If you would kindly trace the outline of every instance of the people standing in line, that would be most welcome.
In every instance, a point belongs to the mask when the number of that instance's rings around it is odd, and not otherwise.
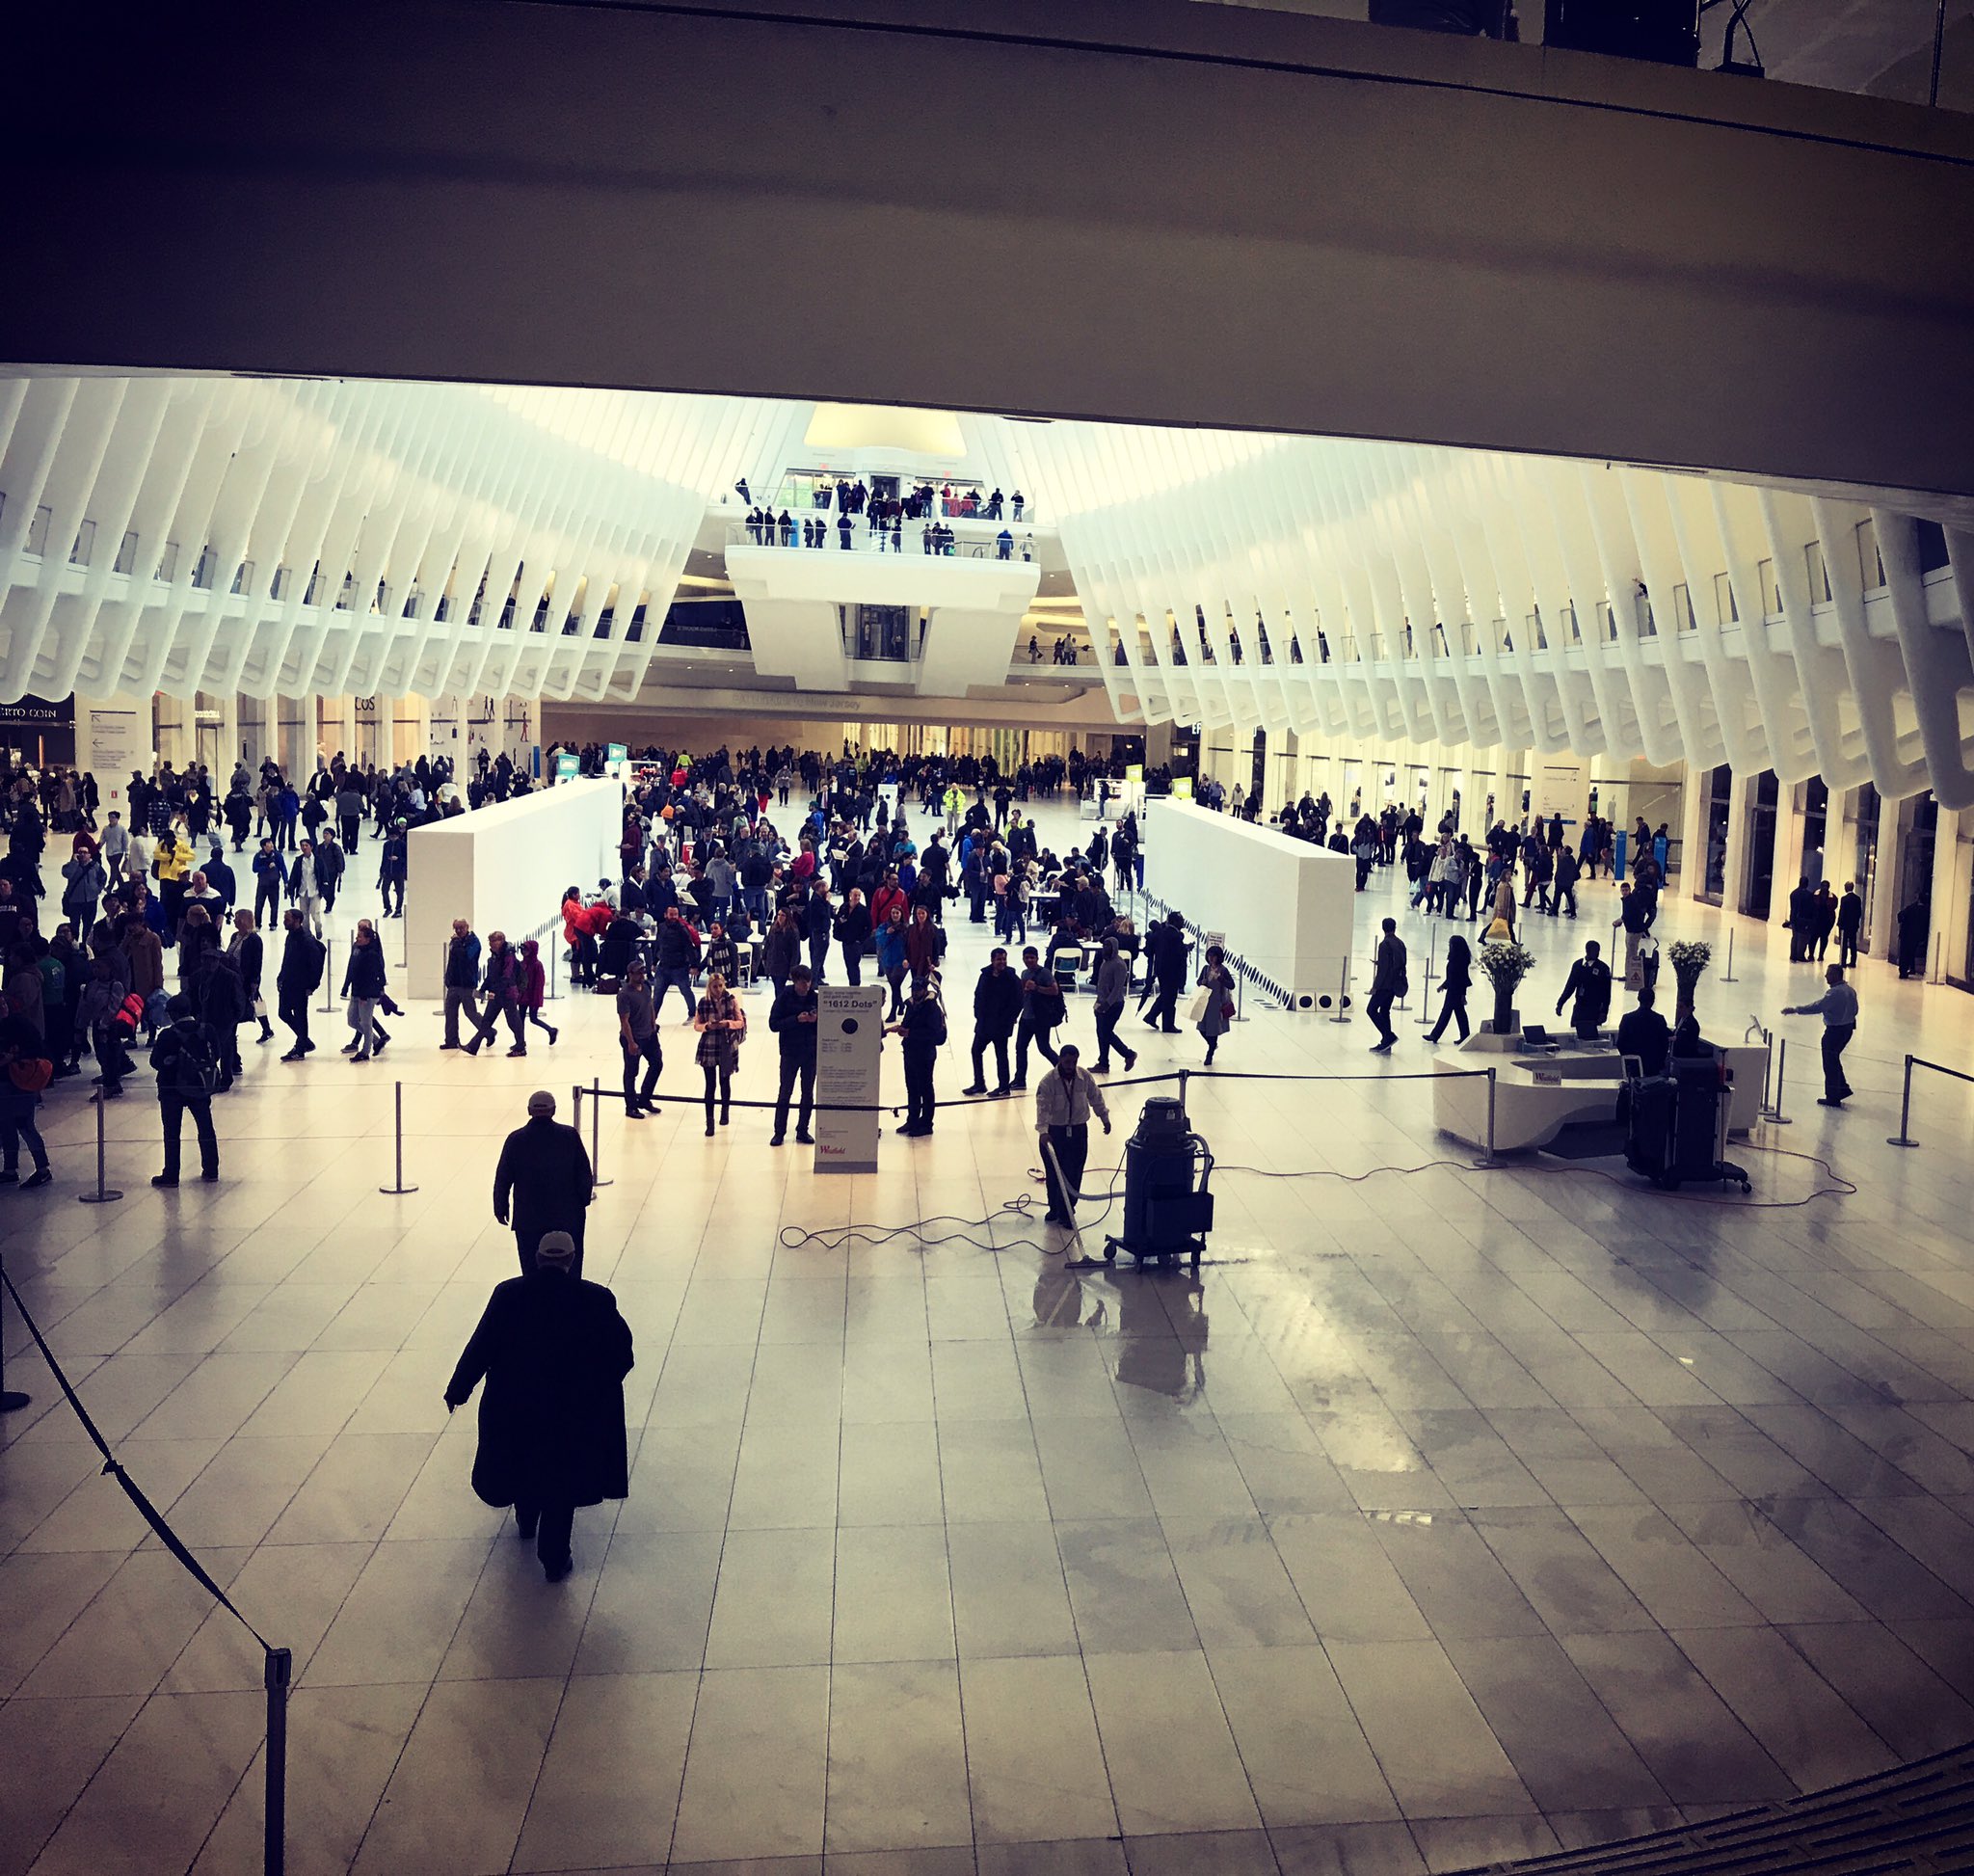
[[[662,1066],[662,1053],[654,1003],[643,962],[633,956],[615,999],[623,1061],[623,1088],[626,1119],[638,1119],[660,1112],[653,1097]],[[637,1079],[640,1063],[644,1069],[641,1085]]]
[[[516,1009],[520,1020],[517,1029],[520,1053],[525,1054],[525,1027],[531,1024],[547,1032],[550,1047],[555,1045],[559,1032],[556,1027],[547,1022],[542,1013],[547,988],[546,973],[540,960],[538,940],[526,939],[520,943],[516,977]]]
[[[1581,865],[1576,854],[1565,845],[1553,847],[1552,858],[1553,867],[1551,911],[1573,920],[1577,917],[1576,887],[1581,874]],[[1568,907],[1564,912],[1565,899]]]
[[[1149,987],[1153,993],[1150,1009],[1145,1018],[1147,1025],[1169,1034],[1179,1032],[1176,1018],[1177,1000],[1184,987],[1190,946],[1185,938],[1183,918],[1176,910],[1150,927],[1146,937]]]
[[[1818,1105],[1839,1110],[1853,1092],[1842,1067],[1842,1057],[1855,1032],[1859,1004],[1855,990],[1847,982],[1842,965],[1828,965],[1826,972],[1827,991],[1814,1003],[1783,1008],[1782,1015],[1822,1014],[1824,1021],[1822,1055],[1826,1090]]]
[[[1438,1044],[1450,1022],[1457,1023],[1459,1041],[1466,1042],[1470,1032],[1467,1003],[1472,981],[1472,954],[1468,942],[1463,936],[1455,935],[1449,939],[1445,974],[1442,979],[1442,1005],[1437,1021],[1426,1038],[1428,1044]]]
[[[354,1063],[367,1060],[375,1054],[381,1054],[388,1039],[376,1022],[377,1008],[387,990],[387,973],[382,948],[368,920],[360,922],[351,941],[341,991],[346,1000],[348,1024],[355,1032],[353,1039],[342,1051]]]
[[[816,1074],[819,1001],[807,965],[797,965],[787,985],[777,991],[769,1015],[769,1029],[779,1039],[778,1087],[771,1147],[785,1144],[790,1099],[799,1081],[800,1100],[795,1138],[800,1144],[814,1144],[811,1130]]]
[[[1005,948],[996,947],[976,982],[974,1000],[974,1026],[972,1045],[973,1082],[963,1092],[971,1097],[989,1093],[985,1084],[985,1053],[990,1046],[994,1051],[998,1073],[993,1094],[997,1099],[1010,1094],[1008,1045],[1022,1017],[1024,995],[1022,978],[1009,966]]]
[[[762,967],[770,981],[772,995],[778,998],[789,980],[801,956],[802,935],[792,907],[785,905],[776,909],[762,940]]]
[[[1094,1112],[1107,1136],[1112,1125],[1102,1090],[1090,1072],[1080,1067],[1078,1045],[1071,1043],[1063,1045],[1052,1069],[1041,1077],[1036,1089],[1035,1125],[1041,1145],[1049,1200],[1045,1220],[1068,1226],[1074,1223],[1073,1212],[1088,1159],[1088,1116]]]
[[[1204,1066],[1213,1066],[1220,1037],[1231,1028],[1235,1006],[1233,975],[1226,965],[1222,947],[1213,946],[1208,949],[1197,981],[1199,991],[1203,997],[1195,1026],[1206,1044]]]
[[[496,929],[489,932],[481,989],[485,1000],[475,1035],[466,1048],[468,1054],[476,1057],[481,1046],[496,1038],[502,1017],[506,1019],[513,1038],[507,1056],[524,1056],[523,1019],[519,1003],[519,956],[507,944],[504,931]]]
[[[0,1165],[0,1186],[17,1186],[21,1192],[48,1186],[53,1181],[47,1149],[34,1118],[43,1090],[53,1079],[54,1067],[43,1039],[24,1016],[12,1012],[0,1018],[0,1154],[4,1154],[4,1165]],[[24,1181],[19,1178],[18,1158],[21,1143],[26,1142],[34,1169]]]
[[[1014,1091],[1026,1090],[1028,1054],[1031,1045],[1053,1066],[1058,1053],[1050,1040],[1053,1031],[1065,1014],[1064,996],[1051,970],[1040,960],[1036,947],[1028,946],[1023,951],[1024,968],[1020,978],[1022,1007],[1016,1032],[1015,1072],[1011,1086]]]
[[[567,1232],[574,1247],[574,1274],[581,1274],[585,1216],[595,1191],[592,1165],[577,1129],[555,1120],[556,1103],[553,1093],[539,1089],[528,1096],[525,1122],[505,1137],[495,1168],[493,1198],[495,1219],[504,1226],[512,1219],[522,1274],[534,1269],[535,1249],[548,1232]]]
[[[1388,1054],[1398,1038],[1389,1021],[1389,1013],[1395,1001],[1404,995],[1408,987],[1406,972],[1406,947],[1397,935],[1396,920],[1388,917],[1382,921],[1382,936],[1375,954],[1372,986],[1367,1001],[1366,1013],[1379,1032],[1380,1040],[1371,1048],[1373,1053]]]
[[[297,1062],[314,1050],[308,1028],[308,1000],[320,983],[325,964],[325,947],[307,928],[301,910],[291,907],[282,915],[285,936],[281,959],[277,973],[278,1015],[294,1036],[293,1046],[280,1059]]]
[[[863,958],[869,947],[873,929],[870,910],[865,904],[862,891],[852,885],[845,895],[843,903],[834,923],[833,934],[841,951],[847,983],[852,986],[860,986]]]
[[[559,1583],[573,1570],[572,1538],[574,1510],[627,1496],[627,1449],[623,1381],[634,1363],[632,1336],[608,1288],[580,1279],[578,1256],[571,1233],[551,1230],[537,1240],[525,1273],[496,1285],[443,1393],[449,1413],[465,1404],[484,1379],[472,1489],[488,1505],[514,1508],[519,1538],[533,1541],[547,1580]]]
[[[1835,925],[1839,941],[1839,964],[1848,969],[1854,967],[1857,962],[1863,914],[1863,902],[1857,894],[1854,882],[1847,882],[1835,912]]]
[[[173,1188],[179,1181],[182,1118],[189,1113],[193,1119],[200,1155],[202,1180],[211,1183],[219,1179],[219,1151],[211,1115],[211,1099],[218,1073],[218,1049],[208,1030],[197,1017],[188,999],[178,995],[169,1005],[170,1023],[151,1047],[150,1056],[160,1105],[164,1152],[164,1170],[150,1181],[155,1188]]]
[[[894,1020],[902,1011],[905,1002],[905,984],[909,970],[904,902],[900,897],[891,903],[874,935],[878,972],[891,990],[886,1020]]]
[[[460,1050],[461,1046],[459,1020],[462,1010],[476,1032],[481,1025],[477,990],[480,976],[481,943],[466,919],[452,921],[452,936],[447,940],[442,974],[443,1026],[442,1051]]]
[[[718,1096],[718,1124],[723,1127],[729,1123],[732,1076],[746,1031],[746,1013],[736,998],[729,991],[724,977],[716,971],[709,974],[706,991],[695,1006],[694,1027],[700,1035],[695,1057],[704,1074],[706,1135],[711,1139],[715,1130],[715,1091]]]
[[[809,898],[803,912],[804,933],[809,952],[813,981],[819,986],[826,982],[826,963],[835,925],[835,912],[830,900],[828,886],[819,874],[811,880]]]
[[[1576,1000],[1571,1021],[1576,1036],[1587,1041],[1597,1036],[1609,1013],[1612,998],[1612,976],[1609,966],[1602,960],[1598,941],[1587,942],[1583,957],[1573,962],[1555,1011],[1560,1016],[1572,998]]]
[[[1117,1035],[1117,1025],[1123,1014],[1132,979],[1132,960],[1122,955],[1115,937],[1105,938],[1095,972],[1095,1026],[1099,1054],[1092,1073],[1103,1074],[1110,1072],[1110,1054],[1113,1049],[1124,1058],[1127,1073],[1134,1070],[1137,1055]]]
[[[938,1051],[947,1039],[947,1024],[930,978],[914,980],[912,1000],[896,1022],[887,1025],[887,1032],[900,1036],[907,1093],[907,1120],[895,1131],[912,1139],[931,1136],[936,1104],[935,1075]]]

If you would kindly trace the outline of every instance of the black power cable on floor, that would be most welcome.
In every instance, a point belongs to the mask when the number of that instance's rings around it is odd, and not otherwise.
[[[1749,1143],[1738,1149],[1802,1161],[1819,1167],[1830,1182],[1802,1197],[1789,1200],[1716,1197],[1639,1184],[1634,1180],[1598,1166],[1518,1162],[1486,1164],[1466,1160],[1440,1159],[1410,1166],[1384,1166],[1350,1174],[1326,1167],[1282,1171],[1215,1162],[1214,1171],[1277,1179],[1333,1178],[1347,1184],[1358,1184],[1386,1173],[1412,1174],[1442,1168],[1460,1173],[1514,1172],[1546,1175],[1596,1176],[1641,1196],[1736,1209],[1799,1209],[1821,1197],[1854,1195],[1859,1190],[1818,1156],[1781,1148]]]

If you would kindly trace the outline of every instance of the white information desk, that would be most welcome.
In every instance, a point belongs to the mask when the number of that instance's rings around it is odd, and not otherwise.
[[[1440,1049],[1433,1057],[1434,1068],[1461,1072],[1463,1077],[1433,1082],[1434,1122],[1441,1131],[1479,1147],[1488,1144],[1488,1083],[1473,1071],[1495,1067],[1493,1144],[1498,1152],[1550,1145],[1565,1126],[1581,1122],[1614,1122],[1624,1071],[1614,1048],[1581,1045],[1566,1035],[1558,1054],[1521,1052],[1501,1046],[1491,1034],[1479,1031],[1464,1043]],[[1729,1134],[1747,1135],[1759,1117],[1767,1049],[1736,1044],[1716,1047],[1733,1076],[1729,1099]]]

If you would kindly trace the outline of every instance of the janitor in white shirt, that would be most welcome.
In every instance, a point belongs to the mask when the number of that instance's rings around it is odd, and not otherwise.
[[[1054,1065],[1039,1080],[1035,1099],[1035,1125],[1043,1145],[1050,1204],[1046,1219],[1064,1225],[1073,1224],[1072,1209],[1087,1160],[1089,1114],[1094,1111],[1107,1136],[1112,1128],[1101,1086],[1088,1071],[1080,1066],[1078,1047],[1068,1043],[1059,1051]]]

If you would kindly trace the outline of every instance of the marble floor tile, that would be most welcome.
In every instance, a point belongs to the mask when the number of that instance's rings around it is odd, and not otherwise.
[[[821,1853],[824,1833],[830,1672],[823,1666],[710,1671],[702,1677],[673,1843],[673,1863]]]
[[[412,1868],[461,1875],[505,1865],[514,1854],[564,1692],[560,1679],[444,1681],[430,1689],[352,1867],[356,1873]]]
[[[604,1866],[662,1863],[669,1851],[698,1690],[696,1673],[583,1675],[569,1682],[529,1803],[512,1866],[519,1871],[562,1869],[584,1863]]]
[[[1085,1663],[1107,1771],[1125,1836],[1189,1831],[1253,1830],[1262,1820],[1204,1653],[1173,1653],[1093,1656]],[[1185,1741],[1187,1777],[1172,1777],[1173,1746]]]
[[[1265,1824],[1270,1829],[1322,1823],[1366,1821],[1399,1816],[1399,1806],[1328,1661],[1320,1648],[1265,1648],[1208,1651],[1214,1680]]]
[[[1053,1528],[1046,1523],[949,1525],[947,1534],[958,1650],[962,1659],[1029,1655],[1073,1654],[1078,1651],[1075,1623]]]
[[[162,1867],[188,1867],[260,1745],[265,1699],[258,1692],[196,1695],[155,1695],[147,1701],[56,1829],[32,1867],[42,1876],[149,1876]]]
[[[972,1844],[973,1834],[957,1664],[951,1660],[837,1664],[831,1677],[825,1857],[850,1852]]]
[[[829,1661],[835,1583],[836,1533],[828,1529],[730,1530],[722,1553],[706,1655],[707,1669],[794,1666]]]
[[[1332,1664],[1400,1809],[1407,1817],[1515,1814],[1536,1808],[1445,1651],[1433,1641],[1325,1642]]]
[[[955,1657],[956,1644],[946,1530],[936,1526],[843,1528],[838,1532],[831,1659],[839,1664],[949,1661]]]

